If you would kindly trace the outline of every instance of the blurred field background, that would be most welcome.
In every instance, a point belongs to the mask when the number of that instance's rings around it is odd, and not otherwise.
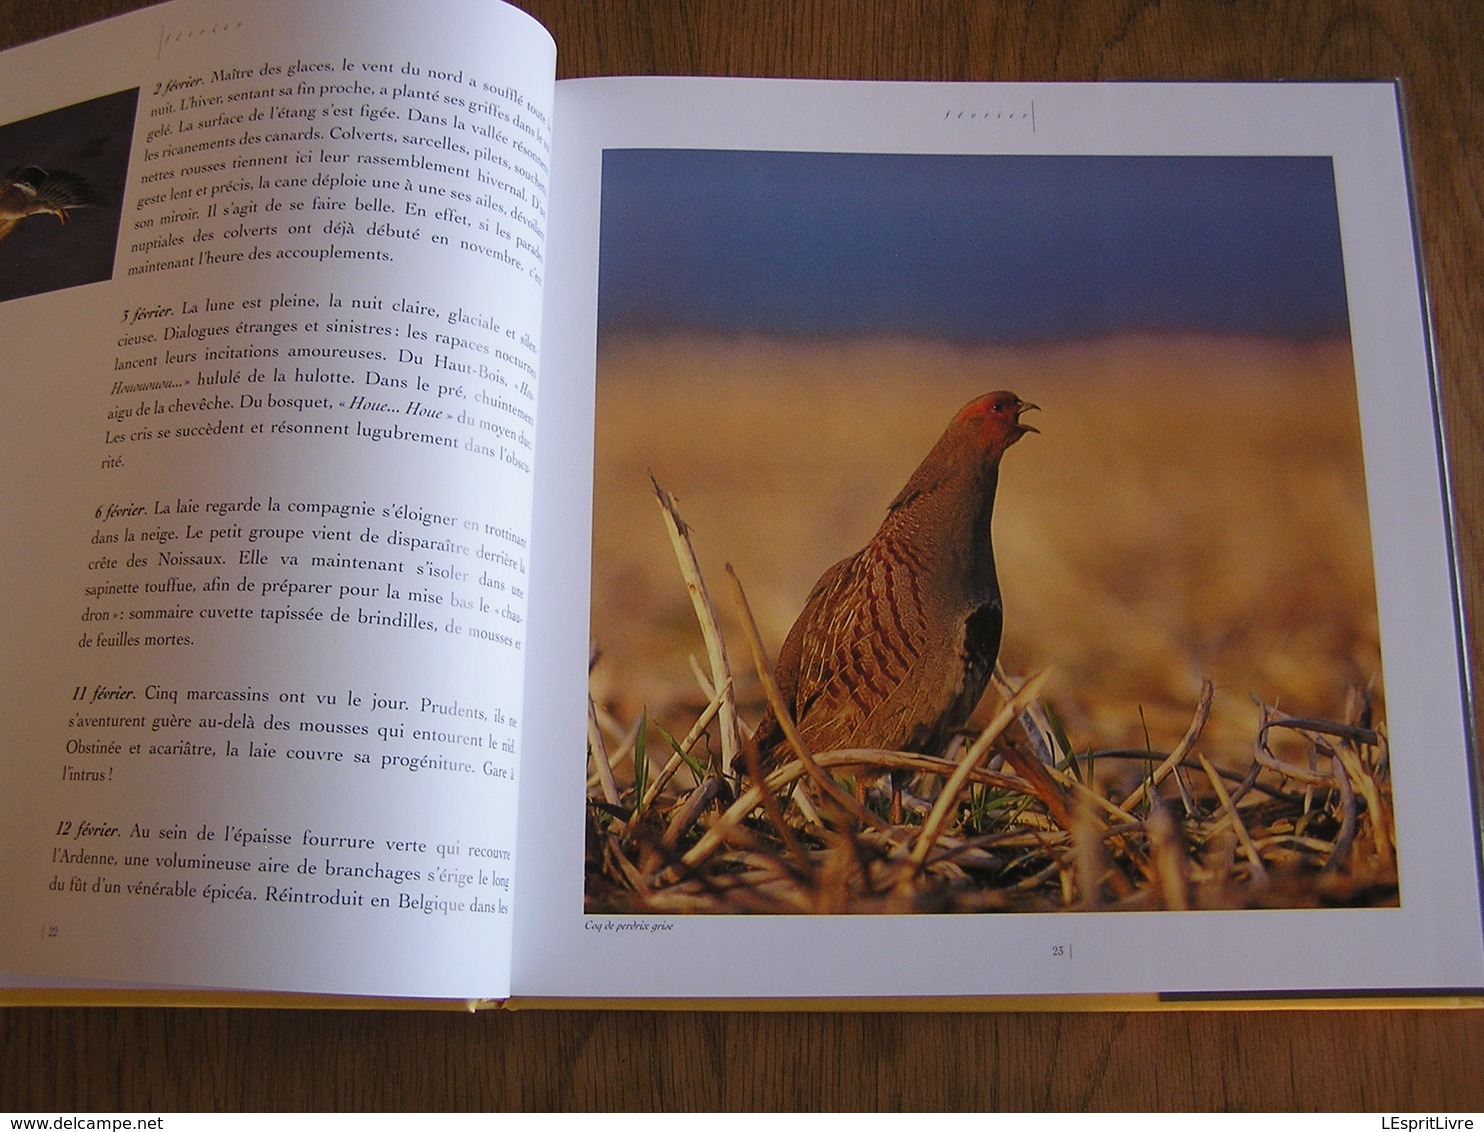
[[[594,699],[617,720],[649,719],[682,736],[705,703],[686,658],[705,651],[650,485],[650,474],[675,495],[713,593],[730,648],[744,723],[761,714],[761,695],[726,593],[724,563],[735,565],[772,656],[822,570],[867,542],[893,497],[961,404],[986,391],[1005,387],[1042,407],[1028,418],[1041,430],[1013,448],[1002,465],[993,536],[1006,611],[1000,662],[1012,677],[1051,667],[1045,698],[1057,706],[1074,749],[1172,748],[1188,726],[1204,678],[1217,688],[1202,747],[1214,763],[1244,769],[1250,761],[1260,699],[1293,715],[1343,720],[1352,688],[1370,688],[1377,723],[1384,718],[1375,594],[1354,382],[1348,342],[1189,336],[1125,337],[1041,346],[958,346],[913,339],[799,339],[676,334],[611,337],[603,342],[598,389],[592,636],[600,656],[590,680]],[[992,689],[978,717],[1000,706]]]

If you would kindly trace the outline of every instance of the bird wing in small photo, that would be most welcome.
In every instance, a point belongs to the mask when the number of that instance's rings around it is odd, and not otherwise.
[[[99,203],[97,194],[89,183],[75,174],[62,170],[48,171],[36,165],[14,168],[0,180],[0,239],[4,239],[21,221],[30,217],[48,215],[55,216],[63,226],[67,223],[69,209],[97,207]]]

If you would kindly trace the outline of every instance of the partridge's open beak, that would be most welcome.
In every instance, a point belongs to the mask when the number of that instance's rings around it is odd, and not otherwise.
[[[1039,433],[1038,429],[1031,425],[1023,422],[1020,418],[1023,413],[1029,410],[1035,410],[1039,411],[1039,406],[1033,403],[1021,401],[1017,408],[1017,414],[1016,427],[1023,433]]]

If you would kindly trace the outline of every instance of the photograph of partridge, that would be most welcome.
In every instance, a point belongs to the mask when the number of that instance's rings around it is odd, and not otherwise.
[[[1021,417],[1036,406],[1004,390],[983,395],[962,408],[889,506],[885,520],[864,549],[832,566],[817,582],[779,652],[774,679],[810,753],[857,748],[937,753],[954,731],[964,726],[985,690],[994,667],[1002,633],[1003,609],[991,538],[991,524],[1001,458],[1025,433],[1038,431]],[[762,766],[770,769],[787,757],[790,746],[770,709],[754,734]]]
[[[593,911],[870,913],[1397,903],[1376,581],[1333,165],[1308,158],[670,150],[613,150],[604,154],[594,455],[586,900]],[[1267,764],[1266,735],[1296,763],[1341,735],[1359,754],[1362,789],[1317,808]],[[1055,409],[1000,485],[1001,460],[1041,420],[1030,401]],[[1214,856],[1236,808],[1253,848]],[[1281,714],[1322,724],[1307,738],[1273,722]],[[1015,693],[1000,704],[996,672]]]

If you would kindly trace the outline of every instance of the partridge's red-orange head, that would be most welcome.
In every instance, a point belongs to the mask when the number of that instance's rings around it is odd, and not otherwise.
[[[978,443],[991,458],[997,457],[1027,433],[1040,431],[1020,418],[1026,411],[1040,409],[1037,405],[1024,401],[1010,391],[998,391],[983,395],[964,406],[955,417],[954,423],[974,429]]]

